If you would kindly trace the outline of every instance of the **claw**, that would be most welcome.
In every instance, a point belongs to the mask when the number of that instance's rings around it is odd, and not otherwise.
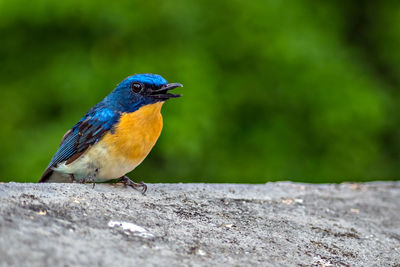
[[[88,182],[91,182],[92,184],[92,189],[94,189],[95,185],[95,181],[94,177],[87,177],[89,178],[85,178],[80,181],[80,183],[85,184]]]
[[[125,176],[124,176],[120,178],[119,182],[122,182],[125,186],[129,186],[136,190],[137,190],[143,194],[143,195],[145,194],[147,190],[147,186],[146,184],[142,182],[138,183],[133,182],[129,177]]]

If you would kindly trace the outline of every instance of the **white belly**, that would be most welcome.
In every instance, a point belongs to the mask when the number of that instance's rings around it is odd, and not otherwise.
[[[90,177],[94,178],[96,182],[100,182],[120,178],[137,167],[142,162],[140,161],[135,162],[131,160],[127,160],[123,157],[109,157],[110,153],[104,145],[98,143],[90,148],[87,152],[70,164],[65,164],[65,162],[59,164],[52,170],[67,174],[73,174],[76,180],[87,179]]]

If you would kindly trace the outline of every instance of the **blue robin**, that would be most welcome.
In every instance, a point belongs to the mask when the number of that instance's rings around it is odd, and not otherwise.
[[[103,100],[88,111],[79,122],[74,125],[63,137],[59,148],[46,169],[39,182],[94,182],[101,182],[114,179],[118,179],[126,185],[145,192],[148,187],[143,183],[136,183],[129,179],[125,174],[136,168],[145,158],[155,144],[161,132],[163,124],[161,110],[165,101],[171,98],[181,97],[177,94],[170,94],[169,90],[183,86],[178,83],[168,83],[163,77],[153,74],[139,74],[128,77],[124,80]]]

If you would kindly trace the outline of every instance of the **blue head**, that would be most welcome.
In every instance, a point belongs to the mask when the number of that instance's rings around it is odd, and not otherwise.
[[[144,105],[159,102],[163,102],[171,98],[181,97],[179,96],[181,95],[168,93],[169,90],[183,86],[178,83],[168,83],[162,76],[155,74],[136,74],[125,79],[120,83],[117,86],[114,91],[109,94],[106,98],[105,101],[125,110],[134,110]]]

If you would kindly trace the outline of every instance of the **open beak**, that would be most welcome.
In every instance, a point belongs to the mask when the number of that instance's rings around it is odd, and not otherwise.
[[[152,97],[163,100],[166,100],[170,98],[176,98],[182,96],[179,94],[174,94],[168,93],[168,91],[178,87],[183,87],[183,85],[179,83],[170,83],[163,85],[159,88],[155,90],[152,90],[150,94]]]

